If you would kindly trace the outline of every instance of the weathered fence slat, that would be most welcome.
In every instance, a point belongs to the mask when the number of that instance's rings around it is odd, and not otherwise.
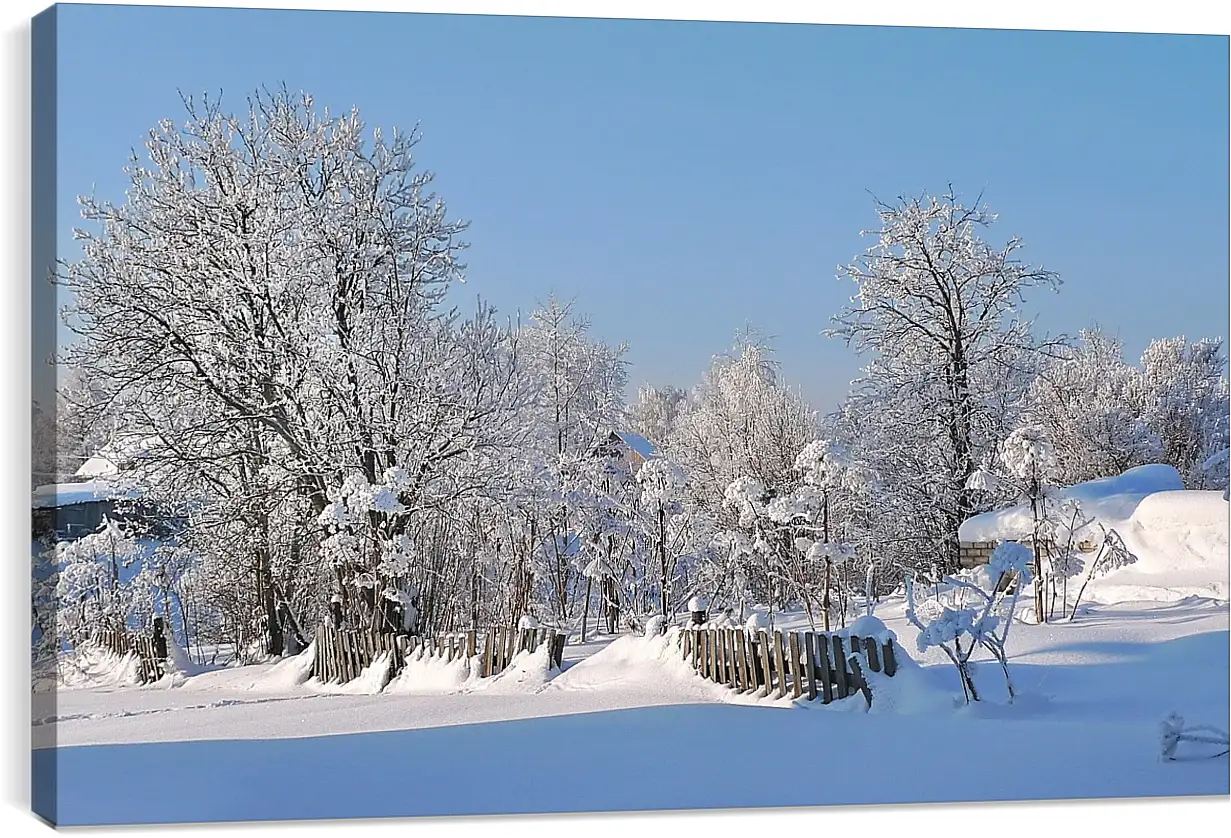
[[[518,639],[516,629],[509,629],[505,634],[505,639],[506,645],[504,651],[504,657],[502,669],[506,668],[516,654]]]
[[[799,634],[793,631],[789,636],[790,673],[792,681],[792,692],[793,698],[798,698],[802,695],[801,672],[801,653],[799,643]]]
[[[760,694],[767,697],[770,694],[772,686],[772,670],[771,661],[772,655],[767,631],[761,628],[758,633],[760,652],[762,662],[763,682],[763,688]]]
[[[754,692],[759,686],[756,661],[756,648],[754,638],[746,629],[741,632],[743,647],[743,653],[742,660],[746,675],[745,691]]]
[[[802,637],[803,649],[803,660],[806,689],[808,700],[815,700],[817,695],[816,684],[816,673],[814,643],[814,632],[805,632]]]
[[[871,707],[873,699],[872,694],[865,678],[858,656],[853,656],[850,660],[852,668],[852,679],[855,686],[863,695],[868,706]]]
[[[844,699],[850,695],[846,667],[846,656],[842,638],[835,634],[832,638],[834,674],[837,688],[836,692],[838,699]]]
[[[784,662],[784,657],[783,640],[781,632],[776,631],[773,633],[774,655],[775,666],[777,673],[777,694],[779,698],[785,697],[786,693],[786,674]]]
[[[870,669],[874,672],[881,672],[881,667],[878,650],[878,644],[875,638],[868,637],[864,639],[864,647]]]
[[[736,660],[738,677],[736,687],[737,691],[742,692],[746,691],[749,687],[749,677],[747,668],[746,639],[743,630],[737,629],[734,635],[736,650]]]
[[[736,689],[736,684],[735,654],[734,649],[735,642],[734,637],[734,630],[725,628],[724,633],[725,661],[724,682],[729,688]]]
[[[736,692],[740,692],[740,655],[739,640],[740,633],[739,629],[727,629],[726,634],[726,642],[731,660],[730,675],[725,683]]]

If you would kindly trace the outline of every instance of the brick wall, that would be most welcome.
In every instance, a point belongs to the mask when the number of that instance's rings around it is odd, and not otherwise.
[[[959,562],[963,568],[970,568],[980,565],[987,564],[997,544],[996,542],[961,542],[959,546]]]

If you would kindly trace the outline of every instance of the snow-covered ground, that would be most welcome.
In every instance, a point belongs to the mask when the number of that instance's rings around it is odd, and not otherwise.
[[[957,707],[958,685],[950,666],[929,656],[879,684],[878,702],[868,714],[859,696],[830,706],[739,697],[690,673],[663,639],[624,637],[599,646],[548,681],[545,661],[528,656],[514,677],[479,682],[438,672],[417,689],[408,676],[379,694],[349,694],[315,683],[295,684],[303,671],[298,661],[201,673],[170,687],[96,687],[61,691],[55,717],[34,727],[35,747],[62,746],[36,753],[36,769],[57,771],[61,823],[416,815],[1228,793],[1227,759],[1172,763],[1159,760],[1159,723],[1173,710],[1192,722],[1228,727],[1228,610],[1225,602],[1191,598],[1180,602],[1094,605],[1072,623],[1014,627],[1013,672],[1022,697],[1010,707],[996,691],[996,674],[987,670],[985,705]],[[901,617],[901,602],[889,601],[877,611],[913,652],[913,632]]]
[[[36,777],[55,771],[61,824],[549,812],[1229,793],[1228,757],[1172,762],[1160,760],[1160,723],[1174,711],[1191,723],[1229,728],[1227,503],[1216,493],[1166,491],[1139,496],[1120,523],[1138,562],[1094,582],[1076,620],[1039,626],[1020,621],[1009,635],[1010,666],[1020,697],[1009,705],[998,669],[990,661],[975,672],[985,702],[963,707],[956,672],[937,648],[920,655],[900,597],[887,598],[875,610],[908,654],[894,678],[874,677],[871,713],[860,696],[830,705],[740,696],[695,676],[669,637],[607,637],[567,647],[563,671],[551,670],[544,654],[524,655],[495,679],[475,679],[464,662],[414,661],[391,683],[380,665],[343,688],[307,679],[309,653],[274,664],[185,671],[151,686],[136,688],[113,657],[88,657],[33,730]],[[776,615],[777,628],[803,628],[803,614]]]

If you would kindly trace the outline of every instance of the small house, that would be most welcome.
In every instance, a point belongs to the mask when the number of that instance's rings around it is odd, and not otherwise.
[[[167,530],[166,523],[142,502],[142,492],[120,478],[120,470],[114,461],[104,454],[99,454],[86,461],[75,473],[73,481],[39,486],[32,492],[32,536],[37,540],[74,540],[98,530],[105,518],[136,523],[159,530]]]
[[[594,455],[611,457],[612,466],[631,475],[635,475],[645,461],[658,457],[656,445],[637,433],[616,430],[611,432],[607,438],[595,448]]]

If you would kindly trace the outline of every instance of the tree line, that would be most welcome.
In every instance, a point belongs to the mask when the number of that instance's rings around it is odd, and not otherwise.
[[[829,332],[866,358],[866,367],[837,411],[822,416],[784,377],[767,342],[743,334],[690,389],[644,387],[626,405],[627,347],[597,340],[576,304],[550,298],[523,321],[505,318],[481,300],[465,312],[449,303],[449,290],[464,280],[465,223],[453,217],[414,157],[417,133],[369,131],[356,110],[333,114],[304,93],[255,93],[240,114],[187,98],[182,122],[162,121],[130,161],[125,201],[82,198],[81,258],[61,264],[53,280],[66,292],[65,323],[77,336],[58,360],[66,375],[56,404],[35,415],[35,471],[62,473],[73,456],[115,451],[146,501],[183,523],[175,538],[139,551],[112,525],[96,540],[50,550],[55,572],[40,586],[46,636],[72,641],[91,620],[132,621],[163,612],[186,645],[230,644],[249,657],[282,653],[306,643],[322,619],[387,630],[435,632],[514,622],[527,613],[565,628],[593,620],[610,631],[653,613],[675,615],[696,595],[742,619],[747,609],[803,607],[817,626],[845,621],[855,592],[869,596],[901,583],[901,569],[956,565],[958,523],[997,500],[966,485],[1014,429],[1028,422],[1047,427],[1065,480],[1085,480],[1149,461],[1174,463],[1190,486],[1226,487],[1226,467],[1202,468],[1228,444],[1225,360],[1220,341],[1155,340],[1138,365],[1127,363],[1117,341],[1094,329],[1075,342],[1042,336],[1020,310],[1026,293],[1059,285],[1056,273],[1021,262],[1021,242],[989,243],[993,215],[978,201],[968,208],[953,192],[880,204],[873,246],[839,273],[857,291]],[[632,465],[610,435],[633,430],[657,445],[657,457]],[[118,596],[117,545],[129,562],[140,553],[140,595]],[[111,603],[87,621],[84,603]]]

